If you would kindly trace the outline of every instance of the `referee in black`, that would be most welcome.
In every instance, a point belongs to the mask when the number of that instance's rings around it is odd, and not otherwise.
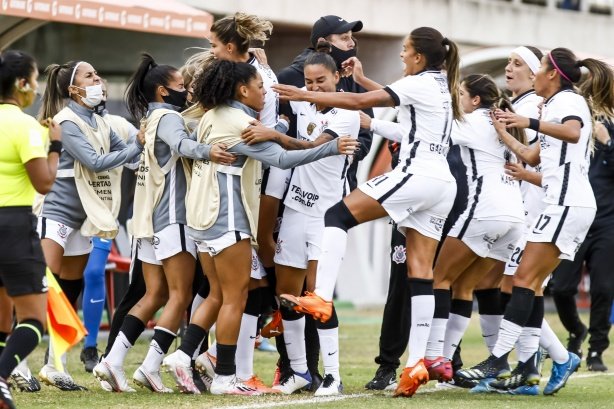
[[[45,329],[47,300],[46,266],[39,237],[36,231],[36,220],[32,208],[36,193],[46,194],[54,183],[60,154],[62,147],[60,126],[49,118],[42,121],[44,126],[21,110],[33,104],[36,95],[38,72],[36,61],[29,55],[20,51],[7,51],[0,55],[0,151],[0,297],[9,297],[14,305],[17,324],[7,342],[6,333],[2,333],[0,342],[5,344],[0,355],[0,408],[16,408],[6,382],[15,367],[34,350],[40,341]],[[14,311],[0,311],[0,314],[12,314]]]
[[[589,178],[597,204],[596,216],[584,242],[577,253],[573,261],[563,260],[554,272],[551,287],[554,301],[561,321],[569,334],[567,349],[582,357],[582,343],[590,333],[588,354],[586,360],[588,370],[602,372],[608,369],[603,362],[602,355],[609,345],[610,317],[614,295],[614,270],[612,266],[612,255],[614,251],[614,185],[614,123],[605,121],[604,126],[598,126],[596,133],[595,150],[590,163]],[[588,329],[580,319],[577,309],[575,297],[581,279],[582,267],[585,262],[590,276],[590,320]]]

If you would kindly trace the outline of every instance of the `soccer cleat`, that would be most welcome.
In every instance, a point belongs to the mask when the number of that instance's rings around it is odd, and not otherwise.
[[[567,362],[560,364],[553,362],[551,376],[546,386],[543,391],[544,395],[552,395],[564,387],[569,377],[576,371],[580,364],[580,358],[575,354],[569,351],[569,358]]]
[[[457,372],[457,376],[467,379],[478,380],[489,378],[503,379],[511,376],[510,368],[506,358],[507,358],[507,354],[498,358],[491,354],[487,359],[468,369],[462,369]]]
[[[135,389],[129,386],[126,377],[125,373],[122,367],[115,367],[109,364],[104,359],[96,365],[93,370],[94,375],[101,383],[101,387],[103,381],[107,382],[108,384],[114,392],[126,392],[131,393],[136,392]]]
[[[284,394],[289,395],[300,390],[305,387],[312,383],[312,378],[308,370],[303,374],[297,373],[293,370],[280,379],[280,383],[278,385],[274,385],[273,388],[279,391]]]
[[[200,394],[199,388],[195,385],[191,365],[191,358],[181,350],[177,350],[163,359],[162,367],[168,372],[169,372],[174,379],[179,390],[184,393],[195,394]]]
[[[570,333],[568,338],[567,349],[568,351],[573,353],[577,355],[581,359],[583,354],[582,353],[582,345],[588,334],[588,328],[582,323],[581,331],[577,333]]]
[[[446,382],[452,379],[453,375],[453,371],[451,361],[446,359],[442,357],[437,357],[436,359],[432,360],[424,358],[424,364],[428,371],[430,380],[437,380],[441,381]]]
[[[494,378],[486,378],[479,381],[472,381],[478,383],[470,389],[470,393],[476,394],[483,393],[505,393],[505,391],[499,390],[490,386],[490,383],[496,379]],[[460,378],[463,379],[465,378]]]
[[[272,384],[272,386],[275,386],[280,384],[281,376],[281,370],[279,366],[277,364],[274,372],[274,376]]]
[[[160,371],[150,372],[142,365],[133,373],[133,380],[135,384],[143,388],[149,389],[150,391],[158,393],[173,393],[173,390],[165,386],[162,381]]]
[[[263,337],[259,335],[257,338],[261,339],[260,340],[259,344],[257,344],[256,349],[263,352],[267,352],[278,353],[277,349],[274,345],[270,343],[269,339]]]
[[[113,392],[113,389],[109,382],[102,380],[103,381],[99,381],[100,385],[100,386],[104,391],[109,392]]]
[[[261,392],[246,385],[238,380],[235,375],[226,376],[216,375],[213,380],[210,390],[211,394],[216,395],[232,395],[255,396],[261,395]]]
[[[282,318],[280,309],[273,312],[271,321],[264,326],[261,330],[260,334],[265,338],[269,338],[278,336],[283,333],[283,325]]]
[[[320,372],[311,373],[310,371],[311,379],[312,379],[311,383],[306,386],[302,388],[302,391],[308,392],[315,393],[320,386],[323,381],[323,377],[318,373]]]
[[[314,396],[318,397],[319,396],[330,396],[341,395],[343,391],[343,384],[341,379],[337,379],[330,374],[326,374],[322,382],[319,387],[315,392]]]
[[[257,376],[253,375],[250,379],[241,381],[244,385],[257,391],[261,394],[273,394],[282,393],[277,389],[271,388],[265,385],[263,381]]]
[[[600,353],[594,352],[589,351],[588,356],[586,359],[587,368],[589,371],[600,372],[606,372],[608,369],[604,363],[602,357]]]
[[[4,378],[0,377],[0,409],[16,409],[15,402],[14,404],[13,398],[8,385]]]
[[[59,371],[56,368],[49,364],[47,364],[39,371],[39,376],[44,383],[50,386],[54,386],[63,391],[81,391],[88,389],[75,383],[72,377],[68,373]]]
[[[461,378],[454,375],[450,381],[444,382],[440,381],[434,386],[438,389],[471,389],[478,385],[478,381]]]
[[[9,381],[22,392],[37,392],[41,390],[41,386],[38,380],[32,374],[27,364],[27,360],[23,359],[13,371],[10,376]]]
[[[397,386],[396,377],[396,371],[394,367],[386,366],[380,366],[377,370],[374,378],[365,385],[365,389],[370,390],[395,390]]]
[[[397,387],[394,393],[394,397],[402,396],[405,397],[410,397],[414,395],[419,387],[429,381],[429,376],[423,360],[421,358],[415,366],[404,368]]]
[[[513,390],[525,385],[531,386],[534,385],[538,385],[541,377],[537,370],[535,363],[537,359],[537,354],[535,354],[525,362],[519,362],[512,372],[510,378],[492,380],[489,385],[495,389],[504,390]]]
[[[332,301],[326,301],[316,294],[306,291],[304,297],[299,297],[289,294],[282,294],[280,297],[280,301],[283,306],[301,313],[312,315],[316,319],[324,323],[328,321],[332,314],[332,309],[333,305]]]
[[[535,396],[539,395],[539,386],[537,385],[522,385],[515,389],[513,389],[506,391],[507,394],[514,395]]]
[[[205,353],[201,354],[196,358],[195,363],[196,370],[202,375],[214,379],[216,375],[215,370],[217,359],[216,357],[212,355],[207,352],[203,352]]]
[[[80,355],[80,359],[84,365],[85,371],[91,373],[99,361],[98,351],[96,347],[88,347],[82,349]]]

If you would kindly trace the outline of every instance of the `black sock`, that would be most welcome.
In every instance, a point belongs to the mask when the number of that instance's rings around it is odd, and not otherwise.
[[[410,278],[408,280],[410,292],[411,296],[430,295],[434,295],[433,285],[433,281],[434,280],[430,279]]]
[[[504,319],[517,325],[524,327],[532,312],[535,295],[534,291],[527,288],[513,286],[511,301],[509,302],[504,315]]]
[[[511,293],[501,292],[500,295],[500,299],[501,311],[503,311],[504,312],[511,299]]]
[[[450,313],[451,313],[468,318],[470,318],[472,314],[473,302],[471,301],[456,299],[452,299]]]
[[[451,291],[444,289],[434,289],[435,305],[434,314],[433,319],[448,319],[451,307]]]
[[[309,372],[313,374],[319,373],[319,360],[320,350],[319,337],[317,329],[317,321],[310,315],[305,315],[305,340],[307,364]]]
[[[474,294],[476,297],[478,304],[478,311],[480,315],[502,315],[503,313],[501,298],[501,293],[499,288],[494,288],[490,289],[476,290],[475,289]]]
[[[145,324],[141,320],[136,317],[132,315],[128,314],[124,319],[120,331],[124,334],[131,345],[134,345],[139,336],[142,334],[145,328]]]
[[[0,356],[0,377],[7,379],[18,364],[32,352],[41,341],[43,330],[43,326],[40,321],[33,319],[27,319],[18,324],[7,342],[3,352]]]
[[[0,332],[0,356],[6,345],[6,341],[9,334],[9,333],[4,332]]]
[[[208,331],[201,327],[195,324],[189,324],[182,339],[179,349],[185,353],[191,358],[201,342],[207,337]]]
[[[74,307],[80,295],[83,288],[83,278],[72,280],[63,279],[56,275],[56,279],[62,290],[65,294],[70,304]]]
[[[237,346],[235,345],[226,345],[218,343],[217,346],[217,361],[215,371],[216,374],[225,376],[234,375],[236,372],[235,358]]]
[[[531,313],[525,325],[525,327],[537,328],[541,328],[544,316],[544,296],[535,296]]]
[[[165,328],[156,326],[154,329],[154,336],[151,340],[156,342],[164,354],[168,353],[168,349],[169,350],[172,343],[176,339],[176,334],[169,330]]]

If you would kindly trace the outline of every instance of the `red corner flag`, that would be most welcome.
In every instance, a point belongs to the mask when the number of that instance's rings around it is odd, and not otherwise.
[[[46,274],[48,285],[47,325],[50,341],[50,346],[53,350],[55,360],[54,365],[57,370],[63,371],[63,366],[61,361],[61,357],[68,349],[76,344],[86,335],[87,331],[63,292],[60,286],[49,269],[47,267]]]

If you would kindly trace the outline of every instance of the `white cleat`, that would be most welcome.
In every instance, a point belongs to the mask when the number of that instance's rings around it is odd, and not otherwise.
[[[96,365],[93,370],[94,375],[101,383],[101,387],[103,381],[108,383],[112,391],[117,392],[127,392],[129,393],[136,392],[135,389],[129,386],[126,377],[125,373],[122,367],[115,367],[111,365],[103,359],[103,360]]]
[[[321,384],[314,394],[315,397],[324,396],[332,396],[341,395],[343,391],[343,384],[341,379],[337,379],[330,374],[326,374]]]
[[[216,395],[232,395],[253,396],[257,396],[261,395],[261,392],[246,385],[237,379],[235,375],[226,376],[220,375],[216,375],[213,379],[210,390],[211,394]]]
[[[205,352],[197,357],[195,361],[195,366],[197,370],[200,374],[205,375],[210,378],[214,379],[216,375],[215,373],[215,369],[217,361],[216,357],[215,357],[207,352]]]
[[[174,379],[179,390],[184,393],[196,394],[200,394],[200,391],[194,383],[192,370],[190,365],[191,361],[190,357],[181,350],[178,350],[164,358],[162,365],[165,370],[169,372]]]
[[[100,381],[100,387],[105,391],[109,392],[113,392],[113,388],[111,386],[108,382],[103,380],[104,381]]]
[[[39,373],[39,376],[44,383],[50,386],[54,386],[63,391],[78,391],[87,390],[87,388],[76,384],[73,379],[68,373],[57,370],[54,366],[48,364],[43,366]]]
[[[285,377],[286,378],[281,379],[279,384],[272,387],[272,388],[280,391],[281,393],[289,395],[311,384],[312,380],[309,370],[303,374],[299,374],[293,371],[292,370],[292,374]]]
[[[10,382],[23,392],[36,392],[41,390],[41,386],[37,379],[33,376],[27,364],[27,360],[23,359],[13,371],[10,376]]]
[[[173,393],[173,390],[169,388],[164,385],[161,378],[160,371],[151,372],[147,371],[142,364],[133,374],[133,380],[138,386],[149,389],[150,391],[158,393]]]

